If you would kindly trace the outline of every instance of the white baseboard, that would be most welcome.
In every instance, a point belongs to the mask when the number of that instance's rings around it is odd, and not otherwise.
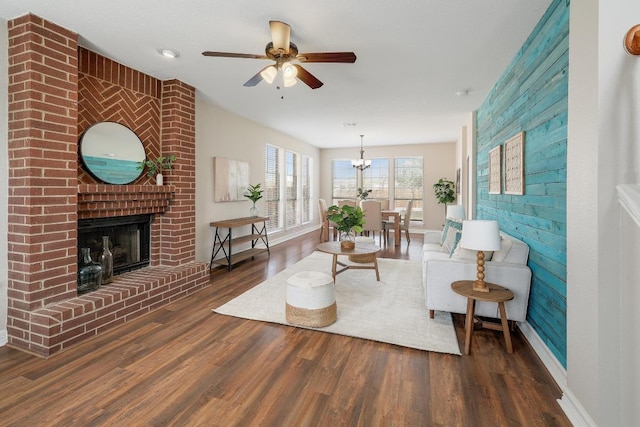
[[[6,345],[8,342],[8,333],[6,329],[2,329],[1,331],[0,329],[0,347]]]
[[[561,389],[563,393],[562,398],[557,400],[559,405],[569,420],[574,426],[597,427],[595,422],[591,418],[571,391],[567,385],[567,374],[566,370],[533,328],[528,322],[520,322],[518,325],[524,336],[558,385]]]

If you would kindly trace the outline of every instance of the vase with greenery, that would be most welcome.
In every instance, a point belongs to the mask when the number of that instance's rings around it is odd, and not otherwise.
[[[446,214],[447,204],[454,202],[456,198],[455,191],[455,183],[445,178],[440,178],[437,183],[433,184],[434,191],[439,204],[445,204],[445,216]]]
[[[347,205],[340,207],[333,205],[327,211],[328,219],[336,224],[336,228],[340,231],[340,237],[341,247],[345,249],[353,249],[355,246],[355,233],[361,232],[364,221],[364,213],[360,207],[354,207]]]
[[[371,189],[367,190],[363,190],[361,187],[357,188],[357,198],[364,201],[365,200],[366,200],[369,195],[372,191]]]
[[[165,156],[161,156],[154,160],[150,159],[140,162],[136,169],[143,170],[147,168],[146,175],[151,178],[155,175],[157,185],[163,185],[163,179],[162,170],[168,170],[173,168],[173,164],[176,160],[176,155],[169,155]]]
[[[246,192],[244,196],[253,202],[253,205],[250,209],[250,216],[255,217],[259,216],[259,211],[256,206],[256,202],[262,198],[262,194],[264,190],[261,190],[261,184],[259,183],[255,185],[249,185]]]

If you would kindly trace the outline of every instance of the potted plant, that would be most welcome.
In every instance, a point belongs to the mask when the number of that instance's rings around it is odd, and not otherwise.
[[[363,190],[361,187],[357,188],[357,198],[364,201],[365,200],[366,200],[368,196],[372,191],[371,189],[367,190]]]
[[[264,190],[261,190],[261,184],[259,183],[255,185],[249,185],[247,188],[247,192],[243,195],[254,203],[250,211],[250,216],[256,217],[260,214],[256,206],[256,202],[262,198],[262,194]]]
[[[340,207],[333,205],[328,209],[327,214],[328,219],[336,224],[336,228],[340,231],[340,237],[341,247],[344,249],[351,249],[355,248],[355,233],[362,231],[362,227],[364,223],[364,213],[360,207],[354,207],[346,205]]]
[[[439,204],[445,204],[445,216],[446,214],[447,204],[454,202],[456,198],[455,191],[455,183],[445,178],[440,178],[437,183],[433,184],[434,191]]]
[[[146,166],[147,170],[146,174],[149,177],[156,176],[156,185],[163,185],[163,179],[162,170],[173,169],[173,164],[176,160],[176,155],[168,155],[166,156],[161,156],[154,160],[150,159],[140,162],[136,169],[143,170]]]

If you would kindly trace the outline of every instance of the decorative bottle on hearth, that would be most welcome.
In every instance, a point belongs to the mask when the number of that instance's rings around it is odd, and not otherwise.
[[[92,260],[90,252],[90,248],[81,248],[81,257],[80,264],[78,268],[78,277],[77,281],[78,293],[84,293],[97,290],[102,282],[102,269],[101,264]]]
[[[102,284],[108,284],[112,282],[113,278],[113,256],[109,248],[109,236],[102,236],[103,244],[103,248],[102,252],[99,256],[98,260],[102,268]]]

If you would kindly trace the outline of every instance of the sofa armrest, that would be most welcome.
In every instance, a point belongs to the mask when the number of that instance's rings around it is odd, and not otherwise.
[[[424,238],[423,243],[426,244],[441,244],[442,238],[442,230],[426,230],[424,233]]]
[[[475,280],[477,275],[477,263],[471,260],[437,259],[426,259],[423,266],[423,285],[425,289],[425,300],[427,309],[466,314],[466,299],[451,290],[451,283],[460,280]],[[508,320],[525,321],[527,311],[531,280],[531,271],[526,265],[500,262],[485,262],[485,281],[503,286],[514,292],[514,299],[505,304]],[[498,308],[496,303],[477,302],[475,311],[477,315],[495,318],[499,318]]]

